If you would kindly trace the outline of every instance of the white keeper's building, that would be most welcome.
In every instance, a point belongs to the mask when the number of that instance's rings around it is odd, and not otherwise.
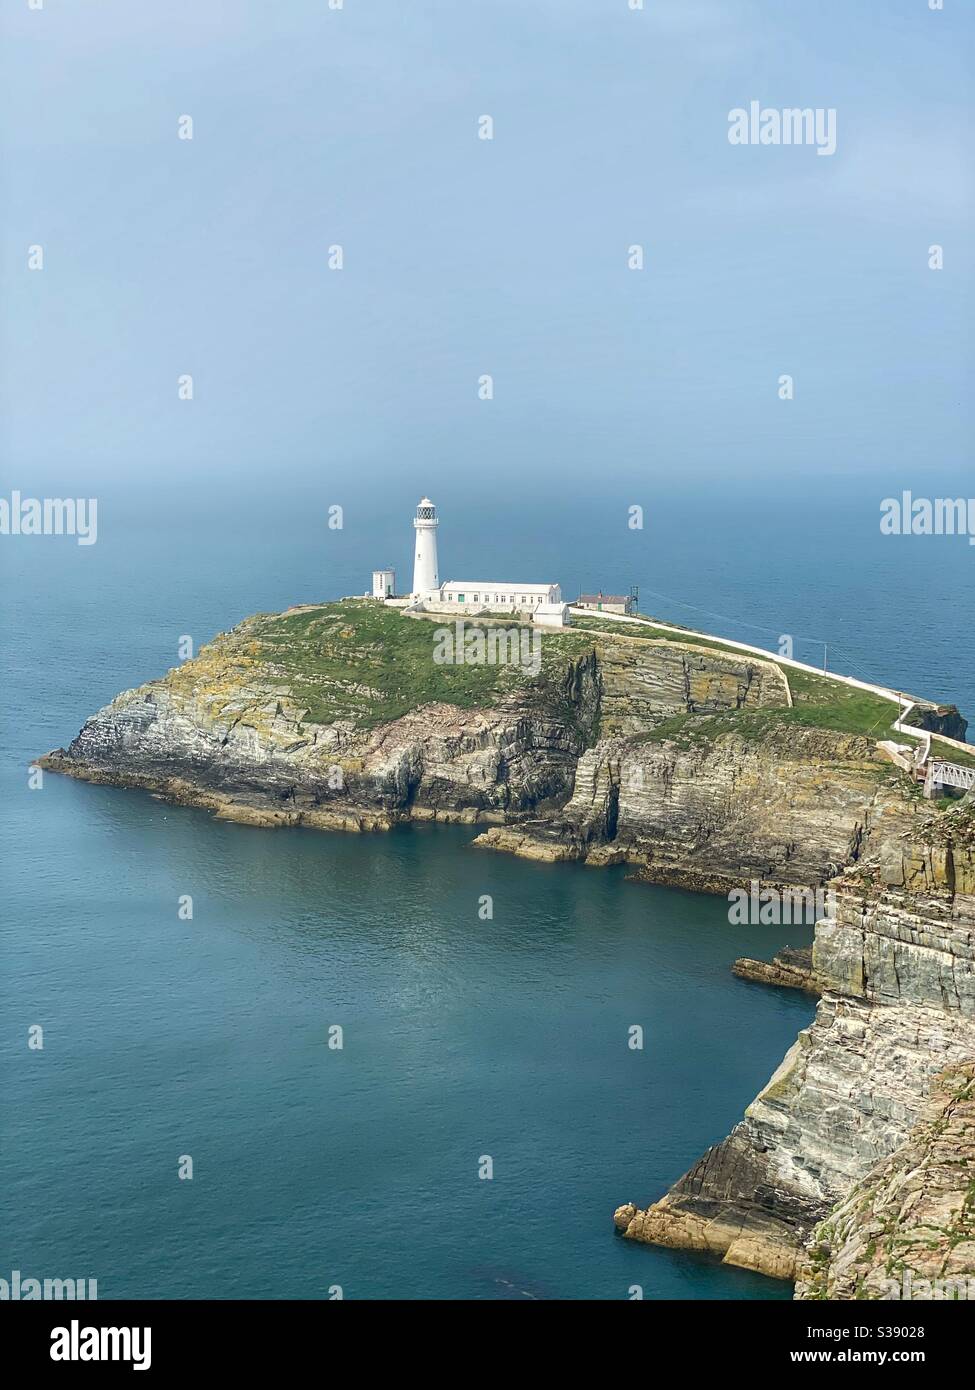
[[[373,575],[373,597],[416,610],[458,615],[497,614],[517,615],[539,625],[554,627],[569,626],[569,606],[563,601],[561,589],[557,583],[532,583],[508,581],[449,581],[442,584],[439,579],[437,544],[439,522],[435,505],[425,496],[418,504],[413,522],[415,537],[413,587],[408,600],[394,597],[394,575],[392,570],[376,570]]]

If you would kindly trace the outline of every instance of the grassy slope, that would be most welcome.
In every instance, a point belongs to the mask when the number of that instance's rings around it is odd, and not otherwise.
[[[249,653],[271,670],[271,681],[291,688],[296,699],[307,706],[311,721],[325,723],[344,718],[366,727],[393,720],[428,702],[441,701],[465,708],[488,707],[506,694],[532,690],[560,713],[572,717],[561,698],[561,682],[568,662],[590,652],[597,634],[648,641],[680,641],[747,660],[750,656],[722,643],[653,627],[625,627],[597,618],[575,619],[571,631],[542,631],[542,671],[537,679],[518,665],[437,665],[433,659],[435,631],[450,620],[411,618],[367,600],[350,599],[280,615],[260,615],[249,620],[243,631]],[[685,741],[710,738],[730,730],[758,740],[775,728],[797,725],[906,741],[890,727],[897,712],[892,702],[827,677],[786,668],[795,707],[754,711],[732,711],[718,716],[681,715],[668,719],[644,737]],[[933,746],[952,761],[975,763],[975,758],[941,746],[936,738]],[[466,619],[466,627],[486,626]],[[518,626],[506,618],[500,627]]]
[[[592,640],[572,633],[544,633],[541,645],[542,667],[537,679],[521,666],[436,664],[433,658],[436,629],[449,623],[411,618],[368,600],[346,600],[282,615],[263,615],[249,621],[247,634],[255,656],[271,668],[272,680],[291,688],[296,699],[307,706],[312,722],[328,723],[344,717],[366,727],[393,720],[428,702],[442,701],[464,708],[488,707],[505,694],[533,689],[555,703],[568,660],[590,651]],[[468,631],[480,625],[466,621]]]
[[[749,655],[716,639],[704,638],[679,629],[675,631],[654,625],[650,619],[639,625],[624,623],[596,616],[584,618],[572,615],[572,630],[583,630],[608,634],[616,637],[689,644],[715,650],[747,660]],[[774,654],[768,653],[768,659],[774,662]]]
[[[794,708],[732,712],[719,716],[679,715],[667,720],[645,737],[653,739],[672,738],[681,741],[713,737],[720,732],[735,731],[747,738],[759,739],[773,727],[798,725],[867,736],[875,740],[888,739],[912,745],[914,741],[893,729],[899,710],[892,701],[821,675],[783,667],[793,695]],[[675,641],[717,650],[747,661],[751,655],[716,640],[675,632],[650,624],[643,626],[615,624],[610,620],[573,618],[573,627],[651,641]],[[975,756],[962,753],[935,737],[932,742],[934,752],[958,764],[975,766]],[[770,652],[765,659],[774,664],[776,655]]]

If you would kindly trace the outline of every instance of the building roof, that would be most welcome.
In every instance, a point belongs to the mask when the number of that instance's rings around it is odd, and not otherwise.
[[[509,592],[514,593],[547,590],[558,587],[557,583],[529,583],[493,581],[447,581],[440,588],[455,588],[470,589],[474,591]]]
[[[625,604],[631,601],[631,595],[612,595],[600,593],[601,594],[586,594],[580,595],[576,601],[577,604],[602,602],[602,603]]]

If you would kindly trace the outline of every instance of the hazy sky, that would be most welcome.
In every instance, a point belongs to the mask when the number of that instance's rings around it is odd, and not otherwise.
[[[3,11],[3,451],[6,488],[92,490],[107,476],[161,489],[190,476],[217,489],[287,484],[409,494],[440,487],[596,487],[636,480],[661,488],[711,487],[716,480],[839,488],[868,473],[882,492],[910,485],[959,491],[970,483],[973,199],[969,162],[975,6],[955,0],[933,13],[925,0],[649,0],[635,13],[625,0],[348,0],[335,12],[325,0],[50,0],[6,0]],[[837,151],[729,145],[728,111],[749,104],[837,108]],[[646,270],[627,270],[627,247],[645,246]],[[179,374],[193,373],[193,402],[177,400]],[[477,400],[480,374],[493,374],[495,400]],[[27,270],[28,246],[43,245],[44,271]],[[778,377],[795,376],[795,400],[778,400]],[[944,245],[945,270],[928,269],[930,244]],[[343,245],[345,269],[328,270],[328,246]],[[494,141],[476,138],[482,114],[494,119]],[[180,116],[193,117],[193,141],[177,138]]]

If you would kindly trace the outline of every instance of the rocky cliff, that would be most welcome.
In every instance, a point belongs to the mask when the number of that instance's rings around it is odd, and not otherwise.
[[[380,830],[407,819],[461,819],[494,825],[477,843],[534,857],[629,863],[646,879],[714,892],[755,879],[817,885],[857,856],[878,795],[893,773],[870,737],[795,723],[790,687],[775,663],[696,643],[642,639],[599,630],[543,634],[541,667],[434,664],[435,624],[366,603],[344,603],[249,619],[161,678],[123,693],[89,719],[71,744],[40,759],[46,768],[92,780],[138,787],[251,823]]]
[[[536,680],[518,680],[518,670],[434,670],[432,627],[391,613],[390,631],[399,640],[399,653],[383,650],[374,612],[355,604],[248,620],[160,679],[124,692],[90,718],[70,745],[39,760],[44,767],[90,780],[145,788],[174,800],[208,807],[224,817],[262,824],[304,824],[325,828],[382,829],[409,817],[489,819],[564,800],[573,786],[574,767],[598,719],[598,693],[592,645],[562,646]],[[458,701],[426,698],[443,693]]]
[[[704,717],[695,720],[693,738],[603,738],[579,758],[572,797],[558,814],[486,831],[481,845],[541,858],[583,858],[593,863],[631,862],[647,880],[720,893],[754,879],[766,882],[818,885],[857,857],[880,791],[890,781],[890,769],[867,738],[811,728],[770,725],[759,737],[714,729]]]
[[[812,1285],[806,1248],[814,1230],[871,1173],[911,1142],[937,1073],[975,1058],[975,877],[971,807],[936,809],[877,751],[897,708],[889,701],[698,638],[679,640],[652,627],[623,633],[595,622],[561,633],[518,632],[522,660],[437,659],[439,625],[363,600],[251,617],[162,678],[124,692],[90,718],[70,744],[39,759],[46,768],[99,782],[132,786],[253,824],[370,830],[410,819],[461,819],[488,825],[475,844],[534,857],[631,864],[635,877],[715,892],[748,885],[836,885],[836,912],[818,925],[811,960],[782,951],[773,963],[742,962],[740,974],[821,993],[817,1014],[731,1135],[713,1147],[657,1203],[619,1208],[615,1224],[631,1239],[711,1251],[728,1261]],[[835,1227],[837,1272],[815,1287],[843,1289],[843,1249],[859,1235],[842,1211]],[[468,623],[486,643],[493,625]]]
[[[968,722],[954,705],[933,705],[917,704],[909,711],[904,722],[915,727],[961,741],[966,739]]]
[[[811,969],[823,993],[814,1022],[799,1038],[731,1135],[708,1151],[660,1200],[643,1209],[628,1203],[616,1212],[616,1224],[629,1238],[714,1252],[729,1262],[788,1279],[805,1268],[805,1248],[813,1232],[876,1166],[907,1144],[942,1069],[967,1065],[975,1056],[975,811],[965,806],[939,811],[889,795],[876,803],[858,862],[835,879],[835,913],[817,925]]]
[[[540,670],[519,661],[497,664],[462,662],[435,664],[438,625],[364,602],[350,602],[249,619],[161,678],[124,692],[88,720],[72,743],[38,760],[49,769],[96,781],[141,787],[175,800],[208,807],[223,816],[258,823],[373,829],[411,818],[515,820],[564,804],[573,794],[580,759],[606,726],[646,729],[675,714],[785,708],[785,683],[774,664],[678,643],[643,643],[596,633],[525,633],[541,640]]]
[[[869,1171],[816,1229],[800,1266],[796,1299],[975,1300],[975,1062],[947,1069],[935,1077],[919,1118],[903,1144]]]

